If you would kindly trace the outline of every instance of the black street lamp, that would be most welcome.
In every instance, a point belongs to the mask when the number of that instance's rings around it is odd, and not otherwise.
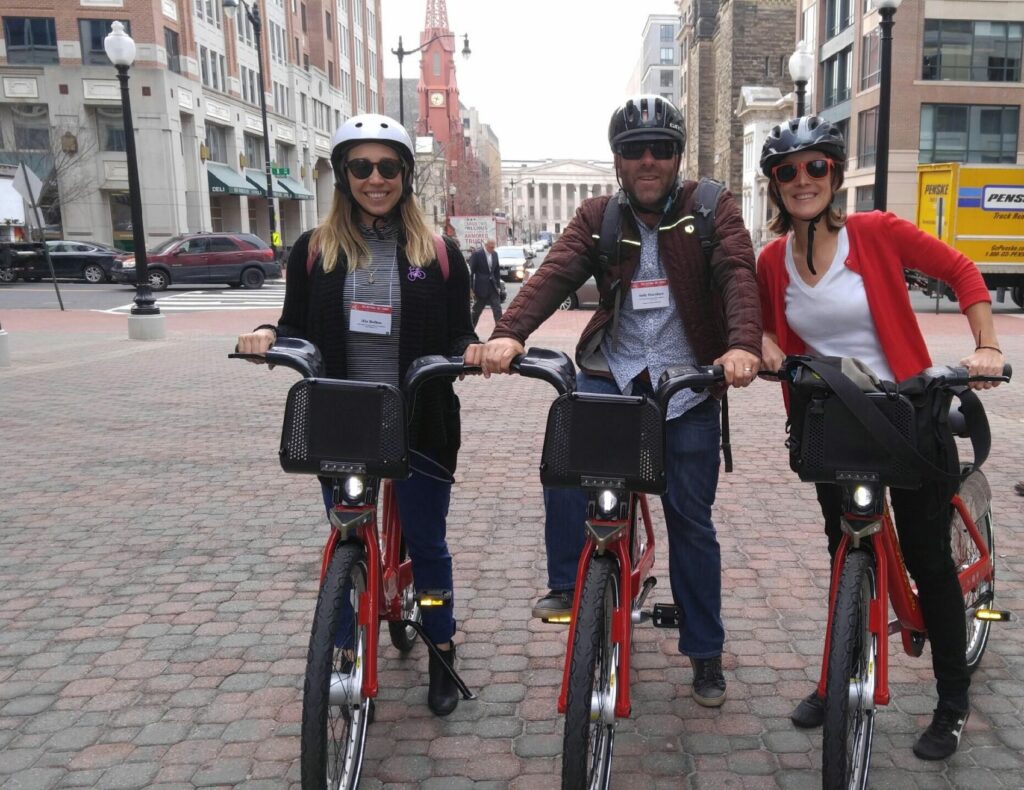
[[[876,158],[873,202],[875,210],[885,211],[887,207],[887,190],[889,147],[889,135],[891,100],[891,75],[893,17],[902,0],[871,0],[881,16],[879,24],[881,36],[880,59],[880,86],[876,141]]]
[[[125,32],[123,24],[118,20],[111,23],[111,32],[105,37],[104,46],[105,52],[117,71],[121,95],[131,220],[136,272],[136,292],[130,316],[142,317],[161,316],[153,297],[149,279],[135,136],[128,84],[128,72],[135,59],[136,45],[132,38]],[[141,330],[137,335],[133,333],[136,323],[129,320],[129,335],[134,339],[149,339],[163,337],[162,322],[152,322],[148,325],[152,331]]]
[[[266,194],[270,235],[270,243],[276,258],[280,241],[278,234],[274,201],[265,89],[264,78],[262,44],[262,25],[258,7],[255,3],[251,5],[244,0],[221,0],[225,15],[234,20],[240,4],[253,28],[258,65],[259,94],[264,148],[266,187]]]
[[[456,38],[456,33],[442,33],[435,36],[414,49],[409,50],[403,49],[402,37],[399,35],[398,48],[390,51],[397,56],[399,65],[399,99],[400,123],[404,128],[404,89],[402,65],[404,56],[417,53],[436,41],[445,38]],[[464,46],[461,52],[463,58],[469,59],[471,52],[468,40],[468,34],[464,34]]]
[[[790,74],[796,88],[796,117],[803,117],[806,113],[805,99],[806,93],[806,86],[812,75],[814,66],[814,59],[813,54],[807,46],[805,41],[801,40],[798,44],[796,49],[790,57],[788,64]]]

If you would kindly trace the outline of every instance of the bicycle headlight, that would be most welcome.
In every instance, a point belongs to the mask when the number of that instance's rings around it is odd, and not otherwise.
[[[865,511],[869,509],[872,505],[874,500],[874,492],[867,486],[860,485],[855,487],[852,496],[854,505],[860,510]]]
[[[358,502],[363,496],[365,489],[365,485],[363,479],[359,476],[353,475],[348,477],[345,481],[343,489],[346,500],[353,502]]]
[[[615,516],[618,508],[619,500],[616,494],[610,490],[602,490],[597,499],[597,504],[600,515],[607,517]]]

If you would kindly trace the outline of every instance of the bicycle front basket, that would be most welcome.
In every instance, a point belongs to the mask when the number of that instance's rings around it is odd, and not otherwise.
[[[288,394],[280,450],[281,467],[287,472],[339,476],[358,474],[394,479],[407,478],[409,461],[407,427],[401,392],[395,387],[386,384],[311,378],[301,380],[292,386]]]
[[[586,393],[568,393],[557,398],[549,409],[541,466],[541,482],[548,487],[581,487],[585,481],[613,481],[631,492],[661,494],[665,492],[663,414],[657,403],[650,398]]]

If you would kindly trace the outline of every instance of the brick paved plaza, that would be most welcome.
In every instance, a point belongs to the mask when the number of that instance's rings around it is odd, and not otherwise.
[[[172,315],[163,341],[129,341],[123,315],[14,309],[0,317],[9,333],[13,366],[0,370],[2,495],[0,499],[0,788],[298,788],[301,686],[325,523],[315,480],[281,473],[276,458],[284,395],[295,375],[227,360],[236,332],[277,318],[269,312]],[[463,402],[463,446],[450,517],[449,542],[454,554],[461,668],[479,697],[442,721],[426,708],[426,652],[419,645],[406,660],[386,646],[375,724],[370,726],[364,788],[549,788],[558,786],[562,723],[555,709],[566,631],[531,620],[529,607],[545,587],[541,500],[537,469],[550,387],[513,377],[467,380],[456,386]],[[618,727],[613,777],[615,788],[820,788],[820,733],[794,730],[787,715],[817,677],[825,611],[827,555],[812,487],[800,484],[786,465],[779,388],[761,381],[731,399],[736,472],[723,476],[715,514],[723,551],[728,701],[720,710],[702,709],[691,700],[689,666],[675,651],[673,632],[637,627],[633,716]],[[973,711],[959,752],[949,762],[921,763],[909,749],[935,704],[929,659],[906,657],[896,639],[891,656],[893,703],[879,713],[872,768],[874,788],[1024,788],[1024,632],[1016,623],[996,627],[972,689]],[[998,602],[1024,615],[1024,501],[1012,488],[1024,474],[1024,387],[1024,381],[984,395],[996,443],[987,470],[996,499]],[[960,315],[920,315],[935,361],[956,361],[969,347],[965,320]],[[568,351],[590,313],[564,313],[549,321],[531,342]],[[1024,375],[1024,323],[1019,313],[995,318],[1007,356]],[[653,601],[669,600],[663,549]],[[663,542],[660,506],[655,506],[656,536]]]

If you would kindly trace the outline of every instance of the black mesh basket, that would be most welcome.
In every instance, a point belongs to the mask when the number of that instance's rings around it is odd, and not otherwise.
[[[865,428],[834,393],[820,390],[810,398],[792,398],[790,450],[791,468],[806,482],[835,483],[839,472],[877,474],[881,484],[899,488],[918,488],[922,481],[921,469],[911,467],[894,457]],[[912,446],[917,447],[916,417],[915,408],[908,398],[902,395],[869,392],[865,393],[871,402]]]
[[[381,478],[402,479],[407,478],[409,460],[407,427],[401,391],[391,385],[326,379],[303,379],[291,387],[287,399],[280,451],[281,466],[287,472],[337,476],[363,474]]]
[[[649,398],[585,393],[571,393],[558,397],[551,406],[548,417],[541,466],[541,482],[548,487],[581,487],[585,480],[613,480],[633,492],[660,494],[665,492],[663,415],[659,406]]]

